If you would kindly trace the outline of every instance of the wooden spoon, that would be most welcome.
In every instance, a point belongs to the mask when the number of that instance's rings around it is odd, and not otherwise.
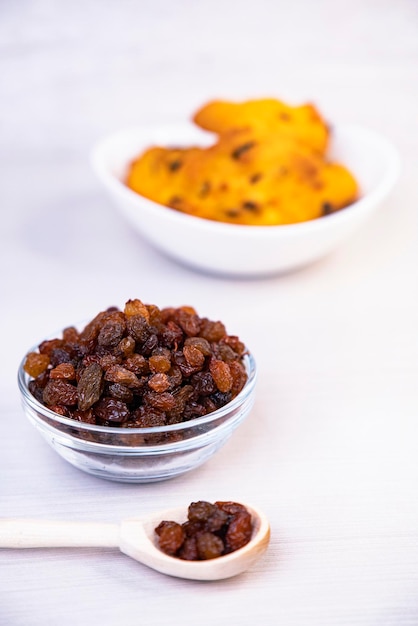
[[[219,580],[234,576],[248,569],[265,551],[269,543],[270,531],[268,520],[260,511],[245,504],[252,517],[253,533],[250,542],[238,550],[227,555],[204,561],[186,561],[168,555],[161,551],[156,542],[154,529],[163,520],[170,520],[182,523],[187,520],[187,508],[181,507],[156,513],[144,518],[123,520],[120,524],[106,523],[72,522],[12,519],[0,519],[0,548],[102,547],[118,548],[127,555],[153,569],[171,576],[195,580]]]

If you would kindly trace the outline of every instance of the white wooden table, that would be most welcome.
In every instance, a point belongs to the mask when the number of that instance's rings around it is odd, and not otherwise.
[[[102,2],[58,3],[47,0],[4,1],[0,9],[1,236],[0,479],[0,516],[113,521],[199,499],[236,499],[255,503],[267,512],[272,526],[272,543],[265,557],[246,575],[218,583],[195,583],[162,576],[109,549],[0,551],[0,624],[7,626],[133,625],[198,624],[313,626],[410,626],[418,624],[418,256],[417,215],[418,5],[412,0],[292,1],[206,1]],[[273,279],[231,281],[192,272],[163,257],[132,232],[114,210],[91,171],[88,154],[94,142],[108,132],[135,123],[183,120],[212,96],[237,99],[270,95],[298,102],[314,100],[331,121],[360,123],[384,134],[398,146],[403,162],[403,174],[394,192],[368,224],[333,255],[302,271]],[[259,366],[258,394],[253,413],[215,457],[196,471],[168,482],[145,485],[125,485],[95,479],[66,464],[47,445],[22,415],[16,382],[17,367],[26,350],[44,335],[134,296],[161,306],[193,304],[201,315],[221,319],[252,348]]]

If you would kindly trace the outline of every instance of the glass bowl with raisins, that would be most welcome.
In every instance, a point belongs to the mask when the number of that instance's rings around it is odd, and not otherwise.
[[[87,323],[70,327],[44,340],[26,354],[19,369],[18,380],[24,411],[31,422],[59,455],[77,468],[99,477],[122,482],[144,483],[168,479],[193,469],[208,460],[229,438],[235,429],[248,415],[253,405],[256,379],[256,361],[238,336],[228,334],[223,323],[199,316],[191,306],[161,308],[135,300],[127,301],[122,311],[114,306],[102,311]]]

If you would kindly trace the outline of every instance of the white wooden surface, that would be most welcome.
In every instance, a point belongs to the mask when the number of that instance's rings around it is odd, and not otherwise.
[[[418,257],[417,216],[418,4],[413,0],[317,0],[197,1],[187,0],[55,2],[51,0],[4,0],[0,5],[1,216],[0,516],[110,522],[203,498],[248,500],[266,511],[272,526],[272,543],[266,555],[247,575],[217,583],[194,583],[161,576],[112,549],[0,551],[0,624],[7,626],[133,625],[200,624],[314,626],[415,626],[418,622],[418,390]],[[398,145],[404,168],[398,186],[376,216],[335,254],[302,272],[261,281],[230,281],[199,274],[171,263],[138,238],[117,215],[92,173],[88,150],[102,135],[129,124],[187,119],[196,107],[211,97],[241,98],[271,95],[295,101],[314,100],[331,121],[360,123],[381,132]],[[133,296],[161,305],[193,304],[202,315],[221,319],[252,348],[259,365],[258,399],[250,417],[215,458],[194,472],[167,483],[122,486],[87,476],[62,461],[37,434],[21,412],[15,373],[25,350],[47,334]]]

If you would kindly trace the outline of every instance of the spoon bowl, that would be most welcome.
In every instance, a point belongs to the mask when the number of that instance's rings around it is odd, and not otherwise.
[[[268,520],[261,511],[245,504],[252,517],[253,532],[250,540],[245,546],[227,555],[203,561],[186,561],[166,554],[158,548],[154,529],[163,520],[171,520],[183,523],[187,516],[187,507],[179,507],[152,514],[146,517],[123,520],[120,524],[9,519],[0,519],[0,548],[46,548],[69,547],[105,547],[118,548],[125,554],[156,571],[170,576],[201,581],[219,580],[232,577],[246,571],[266,551],[270,537],[270,528]]]

